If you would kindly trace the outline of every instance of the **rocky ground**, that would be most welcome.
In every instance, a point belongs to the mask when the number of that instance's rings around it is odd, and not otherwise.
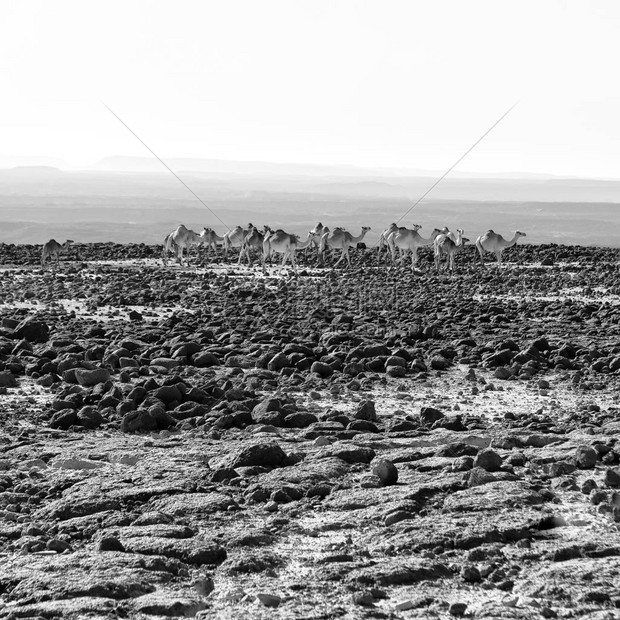
[[[523,245],[504,253],[509,264],[501,271],[476,267],[472,249],[459,257],[457,274],[435,274],[425,253],[419,271],[378,269],[372,251],[358,251],[351,270],[321,269],[311,260],[297,278],[233,266],[220,257],[196,268],[162,267],[155,246],[99,244],[76,247],[57,269],[39,268],[40,247],[0,245],[0,618],[452,618],[620,618],[620,334],[620,280],[617,249]]]

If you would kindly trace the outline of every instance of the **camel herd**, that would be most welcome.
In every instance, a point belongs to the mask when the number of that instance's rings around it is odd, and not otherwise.
[[[238,226],[219,237],[211,228],[204,228],[200,234],[181,225],[164,238],[163,261],[167,266],[169,253],[176,253],[178,264],[183,265],[185,251],[187,256],[192,246],[206,245],[208,252],[217,249],[218,243],[222,246],[226,258],[232,248],[239,249],[238,262],[247,261],[248,265],[253,265],[253,255],[258,256],[265,272],[266,261],[275,255],[282,255],[281,270],[289,262],[297,274],[296,251],[313,248],[317,253],[320,261],[323,265],[328,251],[340,251],[340,256],[334,264],[335,268],[344,260],[351,266],[349,250],[363,240],[371,228],[363,226],[359,235],[355,236],[341,227],[331,230],[319,222],[308,234],[307,240],[303,241],[296,235],[287,233],[280,229],[274,231],[268,226],[259,229],[250,223],[245,227]],[[435,267],[438,271],[445,259],[445,269],[453,271],[455,266],[455,257],[465,246],[469,239],[463,236],[465,231],[458,229],[455,234],[446,228],[433,230],[429,238],[423,238],[418,231],[423,227],[416,224],[412,228],[400,227],[394,223],[380,234],[378,245],[378,261],[389,260],[394,265],[411,254],[412,269],[417,268],[417,251],[420,247],[433,246]],[[527,235],[517,230],[509,241],[491,229],[476,239],[475,244],[481,261],[484,266],[484,252],[495,253],[498,266],[501,266],[501,257],[504,250],[516,244],[519,238]]]
[[[324,265],[328,251],[341,252],[333,267],[345,260],[351,267],[350,248],[357,246],[371,229],[363,226],[359,235],[355,236],[340,226],[331,230],[319,222],[309,233],[305,241],[280,229],[274,231],[268,226],[259,229],[250,223],[246,227],[238,226],[219,237],[211,228],[204,228],[200,234],[181,225],[164,238],[162,261],[167,266],[170,252],[176,254],[177,262],[181,265],[188,261],[191,247],[205,245],[208,253],[217,250],[218,244],[222,246],[225,258],[233,248],[238,250],[238,263],[245,261],[251,266],[256,255],[266,273],[266,261],[277,255],[282,255],[281,271],[289,261],[293,269],[297,274],[296,251],[313,249],[317,253],[320,263]],[[380,234],[378,244],[378,262],[390,261],[392,265],[405,261],[410,253],[412,270],[417,267],[417,252],[420,247],[433,246],[435,268],[439,271],[444,260],[446,269],[453,271],[455,266],[455,256],[462,251],[469,239],[465,237],[462,228],[453,233],[447,228],[433,230],[429,237],[423,238],[418,231],[423,227],[416,224],[410,229],[393,223]],[[495,254],[499,268],[503,251],[516,244],[519,238],[527,235],[517,230],[511,239],[506,239],[491,229],[476,239],[475,244],[483,266],[485,251]],[[43,246],[41,261],[43,267],[48,259],[58,265],[60,254],[72,244],[72,239],[62,244],[52,239]]]

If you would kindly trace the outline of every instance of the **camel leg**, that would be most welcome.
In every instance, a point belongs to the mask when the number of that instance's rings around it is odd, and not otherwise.
[[[477,242],[476,246],[479,255],[480,261],[483,267],[486,267],[484,259],[484,251],[480,244],[478,243]]]
[[[333,268],[336,268],[343,259],[345,256],[346,250],[343,248],[341,256],[338,260],[333,266]]]

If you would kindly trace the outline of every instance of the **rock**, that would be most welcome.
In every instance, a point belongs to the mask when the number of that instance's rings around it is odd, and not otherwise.
[[[178,404],[183,403],[183,395],[179,389],[176,385],[166,385],[160,387],[153,391],[153,396],[168,406],[176,402]]]
[[[456,602],[457,603],[452,603],[448,609],[449,614],[456,617],[460,617],[464,616],[468,606],[466,603]]]
[[[291,366],[290,362],[288,358],[284,353],[280,352],[272,357],[269,361],[267,365],[268,370],[275,372],[278,372],[283,369]]]
[[[493,376],[498,379],[502,380],[506,380],[510,378],[512,374],[508,368],[501,366],[495,370],[495,371]]]
[[[259,593],[255,596],[263,606],[268,607],[274,608],[279,606],[282,600],[279,596],[267,593]]]
[[[265,444],[259,443],[243,448],[239,448],[216,463],[216,468],[228,467],[235,469],[241,467],[261,466],[266,467],[277,467],[281,465],[287,456],[278,444],[273,443]]]
[[[47,324],[32,317],[30,317],[25,319],[17,325],[14,331],[17,336],[33,343],[40,343],[47,342],[49,338],[49,328]]]
[[[104,552],[109,551],[120,552],[124,552],[125,550],[124,546],[118,538],[112,536],[102,537],[97,546],[98,551]]]
[[[615,488],[620,488],[620,470],[617,469],[607,468],[605,472],[605,484],[610,487]]]
[[[498,453],[488,447],[487,449],[479,451],[474,460],[473,465],[475,467],[479,467],[487,471],[492,472],[499,471],[502,465],[502,458]]]
[[[77,422],[77,413],[74,409],[66,408],[55,413],[52,417],[50,421],[49,426],[54,429],[61,429],[66,430]]]
[[[151,360],[150,362],[150,366],[155,367],[159,367],[164,368],[168,370],[172,370],[178,367],[180,364],[178,360],[170,358],[159,357]]]
[[[92,370],[82,369],[75,369],[75,377],[78,383],[83,386],[88,387],[94,386],[101,383],[105,383],[110,380],[111,376],[109,370],[102,368]]]
[[[299,411],[288,415],[284,419],[284,423],[287,428],[305,428],[313,424],[318,422],[318,418],[314,414],[307,412],[303,411]]]
[[[60,458],[52,461],[48,464],[53,468],[71,470],[95,470],[104,467],[105,463],[98,461],[93,461],[84,459],[72,458]]]
[[[397,510],[392,512],[391,512],[384,517],[384,525],[389,526],[402,521],[408,520],[412,520],[416,518],[416,514],[407,510]]]
[[[199,612],[208,608],[208,603],[204,601],[200,601],[184,597],[180,597],[170,594],[153,593],[142,596],[135,600],[134,605],[136,612],[141,616],[156,616],[169,618],[174,617],[196,617]]]
[[[406,611],[415,608],[415,602],[410,599],[406,599],[408,600],[401,601],[395,604],[394,606],[394,610],[397,611]]]
[[[442,412],[435,408],[431,407],[422,407],[420,414],[420,419],[422,423],[426,426],[430,426],[436,422],[443,419],[445,416]]]
[[[461,570],[461,578],[465,581],[469,583],[476,583],[481,581],[481,576],[479,571],[476,567],[472,566],[464,566]]]
[[[133,411],[131,411],[124,416],[121,423],[121,431],[127,433],[152,431],[157,429],[158,427],[157,421],[150,411],[145,409],[140,409]]]
[[[349,464],[358,463],[364,463],[369,464],[374,458],[376,454],[374,450],[370,448],[360,447],[344,442],[338,442],[322,449],[314,455],[313,459],[319,459],[336,457]]]
[[[575,462],[578,468],[583,469],[591,469],[595,467],[598,460],[598,454],[596,450],[591,447],[581,446],[577,448],[575,455]]]
[[[79,410],[77,414],[77,424],[82,426],[87,429],[94,429],[99,427],[103,422],[103,416],[93,406],[86,406]]]
[[[358,406],[354,415],[354,418],[361,420],[366,420],[372,422],[377,421],[377,416],[374,401],[368,400],[363,400]]]
[[[377,458],[370,463],[371,472],[379,478],[383,486],[388,486],[396,484],[398,480],[398,471],[394,464],[389,459]]]
[[[17,386],[17,381],[15,377],[11,372],[5,371],[0,371],[0,387],[5,387],[12,388]]]
[[[431,358],[430,365],[433,370],[443,371],[449,369],[452,364],[450,360],[440,355],[437,355]]]
[[[334,372],[334,368],[330,365],[319,361],[315,361],[310,368],[311,372],[316,374],[322,378],[327,378],[331,376]]]
[[[416,584],[422,581],[433,581],[452,577],[451,571],[443,564],[436,562],[431,562],[415,558],[398,563],[388,562],[380,562],[373,566],[354,569],[347,573],[347,581],[354,583],[383,586]]]
[[[214,354],[210,352],[206,351],[204,352],[197,353],[192,356],[192,361],[195,366],[199,368],[203,368],[221,365],[220,359]]]
[[[407,373],[406,369],[400,366],[389,366],[386,370],[386,375],[393,378],[402,378],[406,377]]]

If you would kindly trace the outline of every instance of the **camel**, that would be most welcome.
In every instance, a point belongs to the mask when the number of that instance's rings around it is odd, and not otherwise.
[[[321,237],[320,251],[323,255],[326,249],[342,249],[342,254],[338,260],[334,265],[334,269],[345,257],[350,267],[351,263],[349,253],[349,248],[360,242],[371,229],[370,227],[363,226],[360,235],[355,237],[340,227],[335,228],[333,232],[324,233]]]
[[[396,248],[400,249],[403,256],[411,250],[412,256],[412,269],[416,268],[418,259],[417,255],[417,251],[419,247],[427,246],[433,244],[438,235],[447,233],[447,229],[440,230],[436,228],[433,230],[429,238],[424,238],[420,236],[417,229],[398,228],[398,230],[387,236],[387,244],[390,250],[393,264],[396,262]]]
[[[270,234],[266,235],[263,244],[263,255],[262,259],[263,265],[263,272],[266,273],[265,262],[273,252],[284,255],[280,270],[281,272],[284,268],[289,257],[295,274],[297,274],[297,270],[295,256],[296,251],[305,249],[311,245],[316,235],[313,231],[309,231],[306,241],[300,243],[298,235],[289,234],[280,229]]]
[[[162,257],[164,265],[167,265],[168,253],[173,252],[176,248],[177,256],[177,261],[182,267],[183,263],[183,250],[187,248],[187,260],[189,264],[189,251],[192,246],[201,244],[204,241],[202,235],[197,233],[181,224],[172,232],[165,237]]]
[[[309,248],[316,248],[317,252],[320,258],[320,240],[321,236],[327,232],[329,232],[329,228],[325,227],[321,222],[318,222],[316,226],[309,232],[313,235],[311,241],[309,245],[305,247],[305,256],[307,256]]]
[[[384,248],[386,251],[385,255],[387,260],[389,256],[388,252],[390,248],[389,248],[387,240],[390,235],[400,230],[408,230],[403,227],[399,227],[396,223],[392,223],[387,229],[383,231],[379,237],[378,244],[378,263],[381,264],[381,258]],[[413,224],[413,231],[417,232],[423,227],[417,224]],[[404,250],[400,249],[402,257],[403,251]]]
[[[41,266],[44,267],[45,261],[49,258],[51,262],[54,257],[56,258],[56,265],[59,266],[59,259],[60,253],[69,247],[75,241],[68,239],[62,244],[58,243],[55,239],[51,239],[43,245],[41,260]]]
[[[458,228],[455,236],[457,240],[453,240],[449,232],[443,233],[437,236],[434,241],[434,247],[435,267],[437,271],[439,271],[442,256],[446,256],[446,268],[453,272],[454,268],[454,260],[455,254],[462,250],[467,239],[463,237],[464,230]]]
[[[203,242],[207,247],[207,253],[209,253],[210,248],[217,252],[217,243],[224,243],[224,236],[219,236],[210,228],[205,227],[202,232],[200,236],[202,237]]]
[[[494,253],[497,259],[498,268],[501,268],[501,256],[504,250],[515,245],[520,237],[526,237],[525,233],[518,231],[515,232],[513,238],[509,241],[504,239],[502,235],[496,233],[492,230],[488,230],[485,234],[479,237],[476,241],[476,245],[480,258],[482,264],[485,265],[484,260],[484,251]]]
[[[224,254],[225,258],[227,257],[229,249],[235,247],[242,248],[243,242],[246,236],[254,227],[252,223],[248,223],[247,227],[245,228],[238,226],[224,234],[224,242],[223,240]]]
[[[252,260],[250,252],[251,248],[256,248],[260,255],[263,251],[263,243],[266,237],[274,232],[269,227],[265,225],[262,232],[253,226],[249,229],[243,240],[240,251],[238,262],[240,264],[244,255],[247,258],[249,267],[252,265]]]

